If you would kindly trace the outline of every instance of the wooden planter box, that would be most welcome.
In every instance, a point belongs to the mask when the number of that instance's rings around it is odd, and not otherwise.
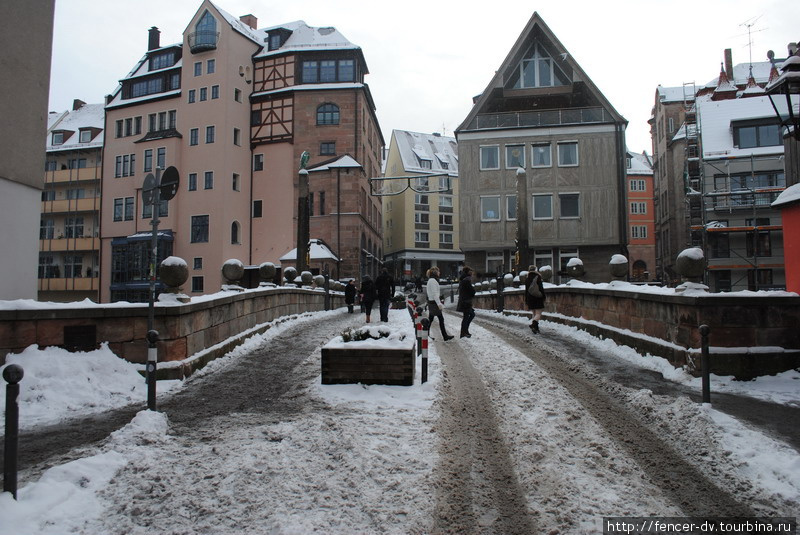
[[[322,384],[378,384],[412,386],[414,381],[416,356],[414,349],[414,339],[412,338],[407,348],[383,348],[369,347],[361,348],[355,344],[351,347],[322,348],[321,365]]]

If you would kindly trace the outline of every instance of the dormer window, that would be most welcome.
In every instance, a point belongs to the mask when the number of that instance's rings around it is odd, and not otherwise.
[[[189,35],[189,45],[192,53],[196,53],[216,49],[219,34],[217,31],[217,20],[211,15],[209,11],[205,11],[199,20],[195,27],[195,32]]]
[[[80,143],[87,143],[91,142],[92,137],[92,133],[91,130],[81,130],[80,133]]]
[[[57,132],[53,132],[52,135],[52,145],[60,145],[64,143],[64,132],[59,131]]]
[[[510,74],[506,87],[515,89],[538,88],[543,87],[564,86],[569,84],[569,78],[541,43],[534,42],[514,69]]]
[[[151,71],[158,70],[170,67],[176,63],[174,49],[166,52],[157,54],[150,57],[149,70]]]
[[[276,33],[274,34],[270,34],[269,39],[269,50],[271,51],[280,48],[281,44],[281,38],[280,34]]]

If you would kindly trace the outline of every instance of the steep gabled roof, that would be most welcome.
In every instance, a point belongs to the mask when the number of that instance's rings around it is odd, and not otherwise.
[[[527,24],[486,88],[476,99],[474,104],[466,118],[456,130],[458,132],[465,129],[487,106],[494,90],[503,88],[504,82],[504,76],[508,69],[513,66],[524,53],[536,32],[555,50],[557,56],[568,68],[572,72],[571,83],[582,82],[605,110],[610,113],[614,121],[627,123],[600,91],[539,15],[538,12],[534,12]]]
[[[422,173],[443,172],[453,176],[458,176],[458,162],[457,143],[455,138],[437,135],[398,130],[394,130],[393,133],[405,172]],[[430,167],[423,167],[421,161],[430,161]]]

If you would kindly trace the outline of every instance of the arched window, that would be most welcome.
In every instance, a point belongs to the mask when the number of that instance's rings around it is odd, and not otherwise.
[[[231,244],[240,244],[240,222],[234,221],[231,226]]]
[[[201,52],[207,50],[212,50],[216,48],[218,36],[216,19],[206,10],[196,24],[194,33],[190,35],[190,47],[193,53]]]
[[[647,277],[647,266],[645,262],[641,260],[636,260],[632,266],[632,271],[631,275],[633,280],[638,281],[645,280]]]
[[[330,103],[320,105],[317,109],[317,125],[339,125],[339,108],[337,105]]]

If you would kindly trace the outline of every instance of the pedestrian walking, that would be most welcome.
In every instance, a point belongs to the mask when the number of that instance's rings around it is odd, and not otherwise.
[[[471,337],[471,333],[469,333],[469,326],[475,316],[475,312],[473,306],[473,298],[476,293],[472,281],[473,270],[465,265],[462,271],[458,289],[458,299],[457,311],[462,312],[463,314],[460,337]]]
[[[526,283],[525,301],[532,314],[532,320],[530,327],[533,333],[539,334],[539,322],[541,318],[546,298],[542,278],[535,265],[529,267]]]
[[[348,313],[354,313],[354,307],[355,297],[357,293],[358,289],[356,287],[354,278],[347,282],[345,289],[345,302],[348,309]]]
[[[427,274],[428,278],[426,289],[428,309],[429,309],[429,320],[430,322],[428,330],[432,327],[433,320],[438,317],[442,336],[446,342],[454,337],[447,333],[442,310],[444,306],[441,296],[439,281],[440,273],[439,268],[435,266],[428,270]]]
[[[382,322],[388,322],[388,313],[392,296],[394,291],[394,283],[393,279],[389,274],[387,268],[383,268],[375,281],[375,285],[377,294],[377,298],[379,302],[380,320]]]
[[[360,299],[363,308],[366,315],[366,323],[370,323],[371,319],[371,310],[376,297],[375,283],[367,273],[362,278],[361,286],[359,291]]]

